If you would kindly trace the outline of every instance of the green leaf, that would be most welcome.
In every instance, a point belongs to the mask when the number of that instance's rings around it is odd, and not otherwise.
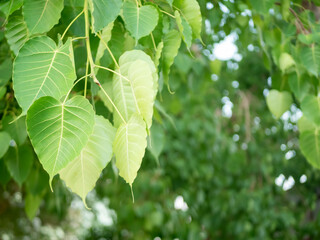
[[[300,141],[300,147],[303,154],[311,165],[317,168],[320,168],[320,130],[319,128],[315,128],[312,130],[305,131],[300,134],[299,143]]]
[[[158,165],[159,165],[159,157],[163,149],[165,141],[165,137],[163,128],[159,125],[157,124],[153,124],[151,128],[150,141],[148,141],[148,149],[152,154],[156,160]]]
[[[29,193],[28,193],[25,199],[25,210],[27,217],[31,220],[35,217],[38,210],[40,206],[42,199],[43,198],[39,195],[33,195]]]
[[[12,147],[10,147],[7,153],[4,157],[4,160],[11,175],[16,182],[21,186],[22,184],[26,179],[27,178],[32,166],[34,157],[32,149],[29,145],[18,146]]]
[[[300,49],[300,57],[302,65],[303,65],[308,72],[317,77],[319,76],[320,72],[320,47],[313,44],[309,47],[304,47]]]
[[[307,118],[311,121],[318,126],[320,126],[320,97],[312,96],[313,95],[308,95],[302,100],[301,104],[301,108],[304,115]]]
[[[285,91],[281,92],[280,92],[277,90],[270,90],[270,91],[266,98],[267,104],[271,112],[277,119],[281,117],[283,113],[287,111],[290,107],[292,103],[292,98],[290,93]]]
[[[34,148],[43,167],[48,173],[50,177],[50,183],[55,175],[58,173],[70,162],[80,155],[82,149],[86,145],[93,130],[94,122],[94,111],[88,100],[80,96],[76,96],[64,103],[62,103],[51,97],[43,97],[34,102],[34,103],[30,108],[27,115],[27,128],[30,139]]]
[[[65,181],[67,186],[74,192],[78,194],[82,199],[84,203],[86,196],[94,187],[102,171],[107,165],[110,161],[113,153],[112,146],[116,131],[109,121],[105,119],[101,116],[96,116],[94,129],[92,134],[89,138],[88,142],[81,152],[80,156],[68,164],[65,168],[60,171],[60,177]]]
[[[164,38],[164,45],[162,53],[162,65],[163,77],[164,81],[168,86],[169,88],[169,77],[170,69],[174,61],[174,59],[177,55],[181,44],[181,38],[179,32],[173,29],[166,34]]]
[[[142,159],[144,155],[147,144],[146,138],[147,136],[146,127],[145,123],[142,118],[138,115],[134,114],[127,123],[124,123],[118,128],[113,146],[114,151],[116,158],[116,165],[119,170],[119,174],[131,187],[134,180],[141,165]]]
[[[14,15],[15,16],[10,16],[8,23],[6,26],[5,31],[5,36],[7,40],[11,50],[13,51],[15,55],[18,55],[18,53],[20,49],[28,39],[28,31],[27,26],[22,16]]]
[[[26,125],[25,120],[26,119],[25,117],[21,117],[18,119],[10,115],[6,116],[2,119],[3,130],[10,134],[11,138],[15,141],[17,145],[22,145],[25,141],[27,137]]]
[[[274,7],[274,4],[275,0],[266,0],[262,1],[250,0],[251,6],[252,4],[253,9],[259,13],[264,14],[269,14],[269,9]]]
[[[7,166],[5,164],[3,159],[0,159],[0,183],[4,186],[10,181],[11,177],[9,171],[7,170]]]
[[[3,132],[0,132],[0,158],[2,158],[7,151],[8,150],[11,138],[9,134],[5,132],[1,131]]]
[[[107,45],[111,38],[112,31],[114,24],[113,22],[109,24],[102,30],[101,36],[102,40],[100,40],[98,47],[96,56],[95,60],[95,64],[100,65],[100,60],[103,56],[104,55],[104,51],[107,49]]]
[[[26,181],[26,188],[28,192],[29,193],[33,195],[40,195],[44,194],[47,189],[47,184],[49,180],[49,176],[48,175],[38,163],[37,166],[37,167],[32,168],[31,172],[30,172],[29,176]]]
[[[298,128],[300,132],[301,133],[307,131],[313,131],[316,127],[316,125],[307,118],[304,116],[302,116],[298,121]]]
[[[285,72],[295,65],[295,61],[293,59],[291,55],[285,52],[284,52],[282,53],[281,53],[279,61],[280,68],[282,72]]]
[[[288,82],[291,90],[294,94],[296,98],[300,101],[308,94],[310,87],[309,83],[308,82],[309,76],[304,75],[302,76],[295,74],[291,74],[290,76],[289,74]]]
[[[31,39],[25,43],[14,62],[13,83],[13,87],[15,92],[15,96],[25,115],[25,113],[34,101],[43,96],[51,96],[57,99],[59,99],[69,91],[73,84],[73,82],[76,78],[74,67],[71,39],[70,39],[63,45],[57,47],[55,43],[51,38],[44,36]]]
[[[137,2],[133,0],[125,0],[123,6],[123,13],[124,21],[126,25],[126,27],[131,34],[136,40],[137,41],[142,37],[149,35],[155,28],[158,22],[159,15],[157,10],[154,6],[150,5],[146,5],[141,7],[137,6],[138,2]]]
[[[122,3],[122,0],[89,0],[90,2],[91,9],[92,13],[92,17],[93,21],[92,22],[94,32],[97,32],[101,30],[111,23],[116,19],[120,12]]]
[[[196,38],[201,39],[202,19],[199,3],[195,0],[174,0],[174,5],[181,11],[181,15],[185,18],[190,25],[192,29],[192,33],[194,38]]]
[[[163,42],[160,42],[157,47],[156,52],[154,58],[154,62],[156,69],[159,65],[159,63],[161,56],[163,48]],[[158,85],[158,81],[156,81],[156,85]],[[155,75],[158,76],[158,74]]]
[[[181,17],[178,11],[175,11],[175,15],[178,28],[182,38],[185,43],[188,49],[189,47],[190,49],[192,42],[192,31],[191,27],[188,23],[182,15]]]
[[[11,0],[1,3],[0,4],[0,11],[2,11],[5,15],[7,19],[10,15],[21,7],[23,3],[23,0]]]
[[[98,95],[104,104],[112,114],[113,111],[113,106],[111,102],[106,96],[103,92],[104,91],[99,90]],[[113,85],[112,81],[108,81],[108,82],[102,84],[102,88],[106,91],[110,98],[113,99],[113,90],[112,92]]]
[[[133,113],[138,112],[147,123],[148,128],[151,127],[153,111],[153,107],[155,96],[154,79],[152,75],[152,71],[155,71],[155,67],[150,57],[141,51],[139,50],[134,50],[124,53],[120,58],[119,63],[120,67],[118,71],[123,77],[114,74],[113,85],[113,89],[114,103],[124,119],[122,120],[119,114],[114,110],[114,120],[115,126],[119,126],[123,121],[123,120],[128,121]]]
[[[7,84],[11,77],[12,71],[12,62],[10,58],[9,58],[5,60],[4,61],[0,66],[0,74],[1,72],[0,79],[0,87],[5,86]]]
[[[23,11],[23,15],[27,24],[28,30],[29,28],[30,35],[38,33],[44,33],[50,30],[54,25],[58,23],[64,6],[64,0],[24,0]]]

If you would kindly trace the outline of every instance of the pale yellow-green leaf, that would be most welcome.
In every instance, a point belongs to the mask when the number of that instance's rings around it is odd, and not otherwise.
[[[118,128],[113,146],[114,151],[116,158],[116,165],[119,170],[119,175],[131,186],[135,179],[138,171],[141,165],[142,159],[145,153],[145,149],[147,145],[147,141],[146,139],[147,135],[145,122],[143,120],[138,114],[134,114],[127,123],[124,123]]]
[[[80,156],[68,164],[65,168],[60,171],[60,177],[64,180],[66,184],[70,189],[81,197],[84,203],[86,196],[94,187],[102,171],[107,165],[110,161],[112,156],[112,146],[116,131],[109,121],[105,119],[101,116],[95,116],[95,122],[94,129],[92,134],[89,138],[87,145],[82,149]]]
[[[280,118],[284,112],[286,112],[290,107],[292,103],[292,97],[290,93],[285,91],[281,92],[280,92],[277,90],[270,90],[270,91],[266,98],[267,104],[271,112],[276,118]]]

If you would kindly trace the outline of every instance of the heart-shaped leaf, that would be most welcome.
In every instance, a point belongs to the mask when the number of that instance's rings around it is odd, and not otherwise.
[[[43,96],[51,96],[57,99],[59,99],[67,93],[72,86],[73,82],[76,78],[73,60],[73,53],[70,39],[63,45],[57,47],[53,40],[46,36],[31,39],[25,43],[14,62],[13,81],[13,85],[15,92],[15,96],[19,104],[22,108],[24,114],[35,100]]]
[[[89,138],[88,142],[81,152],[80,156],[68,164],[60,173],[61,178],[65,181],[67,186],[71,188],[72,191],[76,193],[82,198],[84,203],[86,196],[94,187],[102,171],[107,165],[110,161],[113,153],[112,146],[116,131],[109,121],[105,119],[101,116],[95,116],[95,122],[94,129],[92,134]]]
[[[126,182],[132,186],[132,184],[137,175],[137,173],[141,165],[142,159],[144,155],[147,144],[146,138],[147,136],[146,127],[145,123],[142,118],[138,115],[134,114],[127,123],[124,123],[118,128],[113,145],[116,158],[116,165],[119,170],[119,175],[124,178]]]
[[[70,162],[79,156],[84,146],[86,145],[93,130],[94,122],[94,112],[92,107],[88,100],[80,96],[76,96],[64,103],[62,103],[51,97],[43,97],[34,102],[34,103],[30,108],[27,115],[27,128],[30,139],[37,155],[44,168],[48,173],[50,177],[50,183],[55,175],[65,167]]]
[[[279,90],[271,90],[270,91],[266,98],[267,104],[271,112],[277,119],[281,117],[283,113],[287,111],[290,107],[292,103],[292,97],[290,93],[285,91],[281,92],[277,91]]]
[[[126,26],[126,27],[131,34],[136,40],[137,41],[142,37],[149,35],[154,29],[157,25],[159,16],[157,10],[154,6],[150,5],[146,5],[141,7],[138,6],[138,2],[133,0],[126,0],[123,5],[123,15]]]
[[[24,0],[23,13],[26,22],[29,30],[30,34],[43,33],[49,31],[54,25],[58,23],[64,6],[64,0]]]

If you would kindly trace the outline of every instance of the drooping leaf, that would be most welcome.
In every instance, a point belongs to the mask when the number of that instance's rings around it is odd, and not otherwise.
[[[300,147],[303,154],[311,165],[317,168],[320,168],[320,129],[318,128],[314,128],[313,130],[309,130],[305,131],[300,134],[299,143],[300,141]]]
[[[0,87],[5,86],[7,84],[11,77],[12,71],[12,62],[10,58],[9,58],[0,64],[0,74],[1,72],[0,79]]]
[[[10,115],[6,115],[2,120],[3,130],[7,132],[16,143],[18,145],[22,145],[25,141],[27,137],[26,125],[25,120],[27,118],[23,117],[17,119]]]
[[[64,45],[57,46],[53,40],[45,36],[44,36],[31,39],[25,43],[14,62],[13,85],[15,92],[15,96],[24,113],[25,113],[34,101],[43,96],[51,96],[57,99],[59,99],[67,93],[72,86],[73,82],[76,78],[74,67],[72,47],[70,38]]]
[[[318,126],[320,126],[320,97],[312,96],[313,95],[308,95],[302,100],[301,104],[301,108],[304,115],[307,118],[311,121]]]
[[[174,0],[174,4],[177,8],[181,10],[181,14],[186,20],[190,25],[192,29],[192,34],[194,38],[202,39],[201,38],[202,20],[202,18],[199,3],[195,0]]]
[[[277,91],[279,90],[271,90],[270,91],[266,98],[267,104],[271,112],[277,119],[281,117],[283,113],[287,111],[290,107],[292,103],[292,98],[290,93],[285,91],[281,92]]]
[[[16,15],[12,16],[10,16],[8,23],[6,26],[5,31],[5,36],[7,40],[11,50],[13,51],[15,55],[18,55],[18,53],[20,49],[27,40],[28,38],[28,31],[27,26],[22,16]]]
[[[125,0],[123,4],[123,15],[126,26],[126,27],[131,34],[136,40],[137,41],[142,37],[149,35],[154,29],[156,26],[158,22],[159,15],[157,10],[154,6],[150,5],[146,5],[141,7],[137,6],[138,2],[137,2],[133,0]]]
[[[102,40],[100,40],[98,47],[96,56],[95,60],[95,64],[100,65],[100,60],[103,56],[104,55],[104,51],[107,49],[107,45],[110,40],[112,35],[111,35],[114,24],[113,22],[109,24],[104,28],[102,29],[101,36]]]
[[[0,158],[2,158],[7,151],[8,150],[11,138],[9,134],[6,132],[2,132],[4,131],[0,132]]]
[[[300,49],[300,60],[302,64],[308,72],[317,77],[319,76],[320,72],[320,47],[313,44],[309,47],[304,47]]]
[[[304,75],[302,76],[295,74],[291,74],[288,79],[288,83],[292,92],[293,92],[296,98],[300,101],[308,94],[310,87],[309,83],[308,82],[308,76]]]
[[[141,165],[142,159],[144,155],[147,144],[146,138],[147,136],[146,127],[145,123],[142,118],[138,115],[134,114],[127,123],[124,123],[118,128],[113,146],[116,159],[116,165],[119,170],[119,174],[131,187],[134,180]]]
[[[94,129],[92,134],[89,138],[88,142],[81,152],[80,156],[68,164],[65,168],[60,171],[60,177],[65,181],[67,186],[74,192],[78,194],[82,199],[84,203],[85,201],[86,195],[93,189],[102,171],[107,165],[110,161],[113,153],[112,146],[116,131],[109,121],[105,119],[101,116],[96,116]]]
[[[107,107],[110,112],[113,112],[113,106],[111,102],[106,96],[102,90],[99,90],[98,95],[106,107]],[[112,81],[105,82],[107,83],[102,84],[102,88],[104,89],[111,99],[113,99],[113,86]]]
[[[23,11],[23,15],[28,27],[30,35],[38,33],[44,33],[50,30],[54,25],[58,23],[64,6],[64,0],[24,0]]]
[[[175,11],[176,22],[180,33],[182,38],[186,45],[188,49],[189,47],[190,49],[192,42],[192,31],[191,27],[187,21],[186,21],[184,17],[180,15],[178,11]]]
[[[27,128],[30,139],[34,148],[43,167],[49,174],[51,183],[53,177],[63,169],[70,162],[80,155],[81,151],[86,144],[93,130],[94,122],[94,111],[88,100],[80,96],[76,96],[63,103],[49,96],[38,99],[30,108],[27,115]]]
[[[11,175],[14,180],[21,186],[22,184],[26,179],[27,178],[30,171],[33,163],[34,157],[32,149],[29,145],[24,145],[17,147],[19,146],[10,147],[7,153],[4,157],[4,160]]]
[[[165,35],[164,40],[164,45],[162,53],[162,65],[163,77],[164,81],[168,86],[169,82],[169,77],[170,69],[174,61],[174,59],[177,55],[181,44],[181,38],[179,32],[173,29]]]
[[[41,195],[45,193],[47,189],[47,185],[49,180],[49,176],[48,175],[38,163],[37,166],[37,167],[32,168],[28,178],[27,177],[26,184],[26,188],[28,192],[29,193],[33,195]]]
[[[154,62],[156,69],[159,65],[159,63],[161,56],[163,48],[163,42],[160,42],[157,47],[156,50],[156,52],[154,58]],[[159,75],[157,74],[156,74],[157,76]],[[157,83],[156,85],[158,85]],[[158,84],[158,81],[157,82]]]
[[[136,112],[140,114],[147,123],[147,126],[150,127],[152,122],[154,95],[154,88],[153,86],[154,82],[149,62],[139,59],[143,59],[138,50],[134,50],[122,55],[119,61],[120,69],[117,71],[123,76],[114,75],[113,84],[113,90],[114,102],[125,121],[129,120],[132,114]],[[114,111],[114,120],[115,126],[119,126],[123,121],[117,111]],[[132,61],[134,56],[136,56],[136,60]],[[155,66],[150,58],[150,62]]]
[[[94,32],[98,32],[114,21],[119,14],[121,9],[122,4],[122,0],[89,0],[90,2],[92,14],[93,24],[93,28]]]
[[[279,61],[281,71],[284,72],[285,72],[295,65],[295,62],[290,54],[284,52],[282,53],[281,53]]]
[[[151,128],[150,140],[148,142],[148,149],[152,154],[156,160],[158,165],[159,165],[159,157],[163,149],[165,141],[165,137],[164,132],[160,125],[156,124],[153,124]]]
[[[43,198],[39,195],[33,195],[29,193],[28,193],[25,199],[25,210],[27,217],[31,220],[35,217],[38,210],[40,206],[42,199]]]

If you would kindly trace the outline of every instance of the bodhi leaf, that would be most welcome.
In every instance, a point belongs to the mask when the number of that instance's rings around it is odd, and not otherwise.
[[[10,134],[11,138],[15,141],[17,145],[22,145],[25,141],[27,137],[26,125],[25,121],[25,117],[21,117],[17,119],[10,115],[6,116],[2,119],[3,130]]]
[[[302,64],[308,72],[312,74],[317,77],[319,76],[320,72],[320,47],[313,44],[309,47],[304,47],[301,49],[300,50],[300,59]]]
[[[91,8],[93,23],[93,28],[94,32],[97,32],[101,30],[116,19],[120,12],[122,3],[122,0],[89,0],[89,1]]]
[[[0,159],[0,183],[4,186],[8,183],[11,178],[9,171],[8,171],[7,167],[4,162],[3,159]]]
[[[31,220],[35,217],[38,210],[40,206],[42,200],[42,196],[38,195],[33,195],[30,193],[28,193],[25,199],[25,210],[27,217]]]
[[[89,138],[88,142],[81,152],[80,156],[68,164],[65,168],[60,171],[60,177],[65,181],[67,186],[74,192],[78,194],[82,199],[84,203],[86,196],[94,187],[102,171],[107,165],[110,161],[113,153],[112,146],[116,131],[109,121],[105,119],[101,116],[95,116],[95,122],[94,129],[92,134]]]
[[[124,21],[126,25],[126,27],[131,34],[136,40],[136,42],[142,37],[149,35],[154,29],[156,26],[158,22],[159,15],[157,10],[154,6],[150,5],[146,5],[141,7],[137,6],[138,2],[137,2],[133,0],[126,0],[123,5],[123,13]]]
[[[318,126],[320,126],[320,97],[312,96],[313,95],[308,95],[302,100],[301,107],[302,111],[306,118],[307,118],[311,121]]]
[[[34,159],[32,148],[28,145],[10,147],[7,153],[4,157],[4,160],[11,175],[16,182],[21,186],[22,184],[26,179],[27,178],[33,163],[33,159]]]
[[[12,62],[10,58],[7,59],[3,61],[0,65],[0,74],[1,72],[0,79],[0,87],[5,86],[7,84],[11,77],[12,71]]]
[[[188,48],[190,48],[192,43],[192,31],[191,27],[188,23],[182,15],[181,17],[178,11],[175,11],[175,15],[178,28],[180,32],[181,36],[187,47]]]
[[[81,151],[86,144],[93,130],[94,122],[94,111],[87,99],[79,96],[74,97],[64,103],[62,103],[55,99],[49,96],[38,99],[30,108],[27,115],[27,128],[30,139],[33,146],[43,167],[48,173],[50,177],[50,185],[54,176],[58,173],[70,162],[80,155]]]
[[[5,31],[5,35],[11,50],[13,51],[15,55],[18,55],[18,53],[20,49],[27,40],[28,38],[28,31],[27,26],[22,16],[10,16],[8,23],[6,26]]]
[[[201,39],[202,20],[202,18],[199,3],[195,0],[174,0],[174,4],[177,8],[181,10],[181,14],[187,21],[190,25],[192,29],[193,37]]]
[[[8,133],[4,132],[0,132],[0,158],[2,158],[7,151],[8,150],[11,138]]]
[[[1,11],[5,14],[6,18],[7,19],[13,12],[17,10],[22,6],[23,2],[23,0],[11,0],[4,2],[0,3],[0,11]]]
[[[271,112],[277,119],[281,117],[283,113],[287,111],[290,107],[292,103],[292,98],[290,93],[285,91],[281,92],[280,92],[276,90],[271,90],[266,98],[267,104]]]
[[[114,118],[115,126],[119,126],[123,121],[128,121],[132,114],[136,112],[140,114],[146,122],[148,127],[150,127],[152,122],[154,95],[153,79],[151,70],[149,65],[146,61],[140,60],[139,55],[136,50],[136,53],[131,56],[137,55],[137,60],[131,62],[129,56],[125,54],[121,57],[119,63],[120,67],[117,71],[123,76],[114,75],[113,84],[113,90],[114,102],[121,115],[121,117],[117,111],[114,111]]]
[[[163,77],[164,81],[168,86],[169,89],[169,78],[170,68],[172,65],[174,61],[174,59],[177,55],[181,44],[181,38],[179,32],[173,29],[165,35],[164,40],[164,45],[162,53],[162,61]]]
[[[15,92],[15,96],[24,113],[25,114],[28,109],[35,100],[43,96],[51,96],[57,99],[59,99],[67,93],[72,86],[73,82],[76,78],[74,67],[72,46],[70,38],[64,45],[56,46],[55,42],[50,38],[46,36],[32,38],[24,44],[14,62],[13,79],[13,87]]]
[[[280,54],[279,62],[280,68],[282,72],[285,72],[295,65],[295,61],[293,59],[291,55],[285,52]]]
[[[160,42],[157,47],[156,50],[156,52],[154,58],[154,62],[156,69],[159,65],[159,60],[160,60],[163,48],[163,42]],[[157,86],[158,85],[158,81],[156,81]],[[155,75],[158,76],[158,74]]]
[[[146,138],[147,136],[146,127],[145,123],[142,118],[138,115],[134,114],[127,123],[124,123],[118,128],[113,146],[114,151],[116,158],[116,165],[119,170],[119,174],[131,187],[134,180],[141,165],[142,159],[144,155],[147,144]]]
[[[24,0],[23,11],[23,15],[27,24],[29,31],[30,35],[38,33],[44,33],[50,30],[54,25],[58,23],[64,6],[64,0]]]
[[[149,141],[148,142],[148,149],[152,154],[156,160],[156,161],[159,166],[159,157],[163,149],[165,142],[165,138],[164,131],[159,124],[153,124],[151,128],[151,132]]]
[[[310,164],[317,168],[320,168],[320,129],[318,128],[314,128],[313,130],[309,130],[305,131],[300,134],[299,143],[300,141],[300,147],[303,154],[306,158]]]

